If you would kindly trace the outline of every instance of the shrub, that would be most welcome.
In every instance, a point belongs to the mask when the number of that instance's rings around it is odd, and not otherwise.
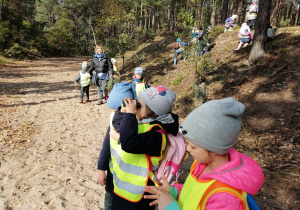
[[[222,25],[216,25],[218,26],[213,27],[210,33],[209,34],[209,38],[215,38],[224,32],[224,26]]]
[[[176,85],[175,86],[180,84],[182,77],[180,75],[176,75],[178,76],[172,81],[172,85]]]

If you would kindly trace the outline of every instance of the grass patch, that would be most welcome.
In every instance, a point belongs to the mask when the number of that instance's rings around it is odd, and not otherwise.
[[[175,79],[172,81],[172,85],[174,85],[175,86],[180,84],[182,77],[181,75],[177,75]]]
[[[0,55],[0,65],[4,65],[12,62],[12,60],[4,57]]]

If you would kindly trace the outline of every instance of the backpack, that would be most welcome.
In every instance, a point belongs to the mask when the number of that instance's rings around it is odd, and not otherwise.
[[[176,50],[180,48],[180,44],[176,42],[173,46],[174,49]]]
[[[163,130],[156,130],[156,131],[166,135],[167,139],[167,143],[165,149],[162,153],[162,158],[159,165],[157,170],[154,171],[154,174],[157,180],[160,180],[163,173],[165,176],[169,183],[174,174],[178,171],[180,167],[180,163],[181,163],[184,157],[186,151],[185,146],[184,138],[182,137],[181,133],[178,132],[176,136],[174,136],[171,134]]]
[[[257,4],[251,4],[249,7],[249,13],[256,13],[257,11]]]

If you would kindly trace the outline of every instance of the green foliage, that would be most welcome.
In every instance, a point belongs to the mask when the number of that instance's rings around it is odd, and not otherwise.
[[[0,24],[0,45],[2,49],[5,49],[8,45],[10,41],[11,37],[11,33],[9,29],[9,22],[7,21],[1,21]]]
[[[190,30],[191,29],[196,25],[196,21],[193,16],[192,13],[188,12],[183,9],[181,9],[181,10],[178,14],[177,16],[178,20],[178,27],[181,29],[186,29]]]
[[[279,27],[286,27],[290,25],[291,19],[285,19],[287,20],[281,19],[279,23],[278,22]]]
[[[181,82],[182,76],[181,75],[177,75],[175,79],[172,81],[172,85],[176,85],[175,86],[180,84]]]
[[[130,44],[132,40],[130,38],[127,34],[121,34],[119,37],[119,39],[114,38],[110,38],[108,39],[108,43],[107,45],[109,49],[108,55],[112,57],[116,55],[122,55],[129,49],[131,45]]]
[[[12,47],[5,51],[5,56],[12,58],[18,59],[21,60],[25,58],[30,58],[41,57],[40,53],[35,49],[30,50],[21,46],[17,43],[14,43]]]
[[[213,27],[210,33],[209,34],[209,39],[211,38],[215,38],[224,32],[224,26],[222,25],[218,25],[214,27]]]
[[[133,57],[134,62],[139,65],[145,61],[146,59],[145,53],[137,53],[139,54],[135,54]]]
[[[200,78],[200,80],[204,79],[208,73],[212,72],[213,68],[213,64],[207,59],[206,58],[202,58],[198,64],[196,69],[197,77],[198,78]]]
[[[49,49],[50,47],[50,52],[51,54],[55,54],[60,53],[60,55],[71,54],[75,54],[77,51],[75,42],[73,38],[73,34],[74,24],[71,20],[63,17],[62,17],[58,19],[58,20],[54,25],[50,27],[45,35],[45,37],[48,41]]]

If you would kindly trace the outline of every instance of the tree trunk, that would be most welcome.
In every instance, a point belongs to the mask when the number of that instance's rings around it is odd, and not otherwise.
[[[229,14],[228,12],[229,16],[232,16],[234,13],[234,7],[236,3],[236,0],[231,0]]]
[[[168,31],[171,31],[171,15],[170,6],[168,6],[167,15],[167,23]]]
[[[2,18],[2,11],[4,3],[4,0],[1,1],[0,12],[0,21]]]
[[[253,43],[249,57],[249,65],[252,65],[257,63],[260,59],[264,57],[265,53],[265,44],[268,26],[270,18],[270,13],[272,2],[272,0],[265,0],[259,2],[259,8],[257,17],[255,23],[255,31]]]
[[[287,13],[286,19],[291,19],[291,16],[294,3],[292,2],[290,2],[290,4],[289,9]]]
[[[278,0],[276,8],[277,8],[276,11],[275,16],[275,20],[274,24],[277,28],[279,21],[282,7],[282,1],[284,0]]]
[[[296,12],[295,21],[294,25],[296,26],[298,24],[298,20],[299,14],[300,9],[298,9],[299,3],[300,2],[296,1],[295,6]]]
[[[141,17],[140,22],[140,27],[142,27],[142,23],[143,17],[142,19],[143,15],[143,0],[141,0],[140,11],[140,19]]]
[[[211,21],[210,19],[211,25],[213,28],[216,24],[215,18],[216,14],[216,6],[215,2],[216,4],[215,0],[212,2],[211,8],[212,6],[211,17]]]
[[[155,29],[154,25],[155,27],[155,12],[153,12],[152,19],[152,28],[153,32]]]
[[[221,18],[221,22],[224,22],[227,18],[228,14],[227,16],[228,10],[228,8],[229,0],[223,0],[222,3],[222,9]]]
[[[242,16],[243,2],[244,1],[240,0],[240,2],[238,4],[237,14],[238,16],[236,22],[238,25],[241,25]]]

